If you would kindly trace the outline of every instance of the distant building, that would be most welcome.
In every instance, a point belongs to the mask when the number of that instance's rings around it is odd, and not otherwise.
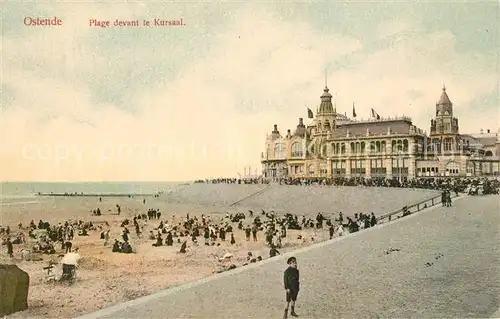
[[[382,118],[372,109],[372,120],[358,121],[336,112],[329,89],[325,87],[319,106],[311,124],[306,125],[301,117],[294,132],[289,131],[283,136],[276,125],[266,140],[265,151],[261,154],[262,172],[263,178],[269,180],[277,180],[285,178],[311,178],[360,177],[370,178],[379,177],[404,180],[415,177],[462,176],[483,176],[500,175],[500,135],[489,130],[485,133],[482,129],[480,134],[459,134],[459,121],[453,114],[453,104],[450,100],[444,87],[437,103],[435,116],[430,123],[430,135],[412,124],[410,117]]]

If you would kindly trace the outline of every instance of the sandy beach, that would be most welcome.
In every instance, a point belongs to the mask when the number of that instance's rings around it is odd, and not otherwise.
[[[255,256],[269,257],[269,248],[265,244],[263,232],[259,232],[257,242],[245,240],[244,231],[237,228],[237,223],[233,223],[236,245],[231,245],[227,239],[218,246],[206,246],[200,241],[200,245],[194,247],[189,238],[179,238],[188,241],[187,254],[178,253],[181,244],[174,238],[174,246],[152,247],[153,240],[148,238],[149,231],[158,226],[160,220],[152,220],[144,223],[142,238],[138,238],[131,227],[130,242],[136,253],[130,254],[112,253],[110,244],[105,247],[98,231],[90,232],[88,237],[75,235],[72,248],[78,248],[81,258],[77,272],[77,279],[73,285],[62,283],[46,283],[44,268],[51,261],[58,263],[55,271],[58,278],[62,272],[60,262],[63,252],[60,245],[56,245],[56,254],[49,255],[44,254],[41,261],[22,261],[20,251],[33,245],[34,240],[27,236],[27,230],[20,230],[26,234],[27,243],[14,245],[14,259],[7,257],[5,246],[1,248],[0,263],[15,263],[30,274],[29,309],[9,316],[13,318],[25,317],[66,318],[90,312],[120,302],[137,298],[176,285],[188,282],[208,276],[232,264],[240,266],[247,262],[247,255],[249,251]],[[147,198],[144,204],[142,198],[103,198],[101,203],[98,198],[70,197],[40,197],[29,201],[25,198],[3,204],[0,225],[10,226],[12,236],[19,232],[17,224],[21,223],[26,227],[32,219],[36,224],[40,219],[55,224],[69,220],[91,221],[96,225],[102,225],[107,221],[110,226],[110,241],[121,236],[121,222],[137,213],[143,213],[149,208],[159,209],[162,213],[162,220],[170,224],[179,222],[188,214],[199,216],[203,213],[216,220],[224,217],[227,211],[212,206],[166,203],[165,198]],[[289,230],[283,241],[282,252],[327,239],[328,231],[326,226],[324,230]],[[230,261],[219,262],[217,257],[221,257],[227,253],[234,254]],[[91,210],[101,208],[103,216],[92,216]],[[116,204],[123,208],[120,216],[116,215]],[[296,239],[300,233],[305,239]],[[247,219],[245,225],[251,222]]]

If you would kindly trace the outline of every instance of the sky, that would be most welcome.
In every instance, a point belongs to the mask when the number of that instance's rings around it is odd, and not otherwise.
[[[454,104],[454,115],[459,119],[460,133],[478,133],[480,129],[496,131],[500,126],[499,106],[500,14],[498,1],[409,2],[341,1],[163,2],[113,2],[69,1],[64,3],[4,1],[1,5],[1,53],[0,180],[19,181],[180,181],[227,176],[234,177],[247,171],[261,171],[260,154],[264,149],[266,136],[276,123],[282,134],[295,129],[299,117],[307,118],[307,106],[315,112],[327,78],[330,93],[336,96],[337,112],[350,114],[354,102],[359,119],[369,117],[372,107],[383,117],[401,115],[411,116],[414,124],[427,131],[443,86]],[[89,27],[89,20],[155,20],[183,20],[184,26],[156,27]],[[53,27],[28,27],[23,24],[25,17],[54,18],[62,19],[64,25]]]

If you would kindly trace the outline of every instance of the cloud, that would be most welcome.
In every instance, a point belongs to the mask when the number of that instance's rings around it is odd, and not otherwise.
[[[426,129],[428,120],[434,115],[435,103],[439,98],[443,84],[448,87],[448,93],[455,105],[455,114],[460,118],[465,118],[469,109],[474,107],[471,103],[477,97],[491,92],[496,89],[496,72],[486,67],[494,62],[490,55],[478,55],[471,57],[454,51],[455,37],[447,31],[442,31],[404,39],[391,46],[360,57],[356,63],[333,75],[332,81],[335,85],[335,90],[339,92],[339,105],[345,109],[355,101],[357,106],[358,114],[364,114],[365,119],[369,114],[370,108],[374,108],[383,116],[401,115],[405,114],[413,117],[417,125]],[[467,121],[466,129],[471,130],[478,127],[478,122]],[[491,106],[488,111],[494,115],[498,110]],[[420,94],[414,95],[415,90]],[[471,73],[471,68],[476,73]]]
[[[444,81],[447,86],[463,129],[477,129],[498,118],[494,105],[484,107],[484,114],[496,114],[485,118],[473,118],[465,124],[465,113],[473,109],[476,99],[495,90],[497,73],[491,68],[492,58],[479,52],[471,54],[455,50],[456,36],[446,30],[423,33],[420,26],[408,21],[392,21],[378,28],[377,40],[390,39],[375,46],[341,33],[321,31],[308,20],[284,17],[260,4],[232,6],[230,10],[214,6],[195,6],[198,21],[186,19],[199,27],[200,21],[213,21],[212,28],[156,31],[148,35],[141,31],[95,30],[82,25],[91,17],[133,18],[146,16],[156,11],[159,16],[166,15],[155,7],[130,4],[117,7],[78,4],[79,9],[70,12],[67,5],[53,9],[72,18],[65,32],[51,30],[2,37],[4,62],[2,90],[8,92],[8,100],[0,121],[0,139],[2,143],[2,169],[0,178],[10,180],[184,180],[200,177],[233,176],[245,166],[258,167],[266,133],[277,123],[282,133],[295,127],[298,117],[306,117],[306,105],[315,111],[324,83],[325,66],[335,64],[337,69],[329,69],[328,84],[332,93],[338,93],[337,110],[349,112],[354,100],[359,116],[367,117],[372,106],[381,116],[403,114],[412,116],[418,126],[426,129]],[[220,21],[209,17],[216,13]],[[180,39],[180,34],[193,36]],[[391,41],[396,34],[398,41]]]
[[[399,35],[403,34],[408,31],[411,31],[413,26],[408,20],[401,20],[396,18],[392,20],[388,21],[383,24],[382,24],[377,28],[377,32],[380,38],[385,38]]]

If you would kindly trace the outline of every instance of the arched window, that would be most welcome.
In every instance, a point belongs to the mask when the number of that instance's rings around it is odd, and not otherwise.
[[[433,139],[432,142],[432,152],[436,153],[440,153],[441,151],[441,140],[439,139]]]
[[[489,157],[493,156],[493,152],[490,150],[489,150],[485,152],[485,156],[488,157]]]
[[[301,142],[294,142],[291,147],[291,156],[294,157],[302,157],[303,155],[303,147]]]
[[[386,143],[387,142],[383,141],[381,142],[381,146],[380,148],[382,153],[385,153],[386,151],[386,146],[387,148]]]
[[[355,153],[356,152],[355,148],[355,144],[356,143],[352,142],[351,141],[350,148],[351,153]]]
[[[443,151],[452,151],[452,149],[453,139],[451,138],[445,138],[443,142]]]
[[[324,124],[324,128],[327,130],[330,130],[330,124],[328,120],[326,120]]]
[[[284,159],[285,157],[285,147],[283,143],[277,143],[276,145],[275,143],[274,154],[274,158],[277,159]]]
[[[408,140],[406,139],[404,140],[403,141],[403,152],[408,152]]]
[[[357,142],[356,141],[355,146],[356,151],[354,152],[359,153],[360,153],[360,144],[361,143]]]
[[[361,142],[361,153],[363,153],[364,155],[365,151],[365,142]]]
[[[398,140],[397,143],[397,147],[396,152],[404,151],[403,150],[403,145],[402,140]]]
[[[392,151],[393,153],[397,152],[396,143],[397,143],[396,140],[392,140]]]
[[[341,154],[345,154],[346,152],[346,148],[345,143],[341,143]]]
[[[374,142],[370,142],[370,153],[373,153],[377,152],[376,143]],[[380,147],[380,144],[379,145]]]
[[[474,163],[472,162],[468,162],[467,165],[467,169],[466,167],[467,174],[475,175],[474,174],[475,170]]]
[[[380,141],[376,141],[376,152],[379,153],[381,152],[381,145]]]

